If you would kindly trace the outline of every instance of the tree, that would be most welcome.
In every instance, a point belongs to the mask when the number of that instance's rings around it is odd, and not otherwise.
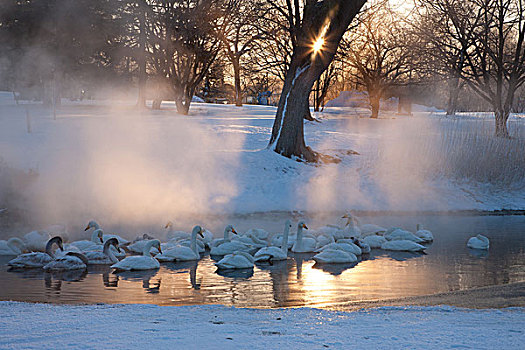
[[[298,0],[293,3],[287,0],[287,7],[281,9],[289,18],[293,18],[290,30],[293,46],[293,52],[289,68],[287,72],[270,138],[269,145],[275,152],[287,157],[296,157],[302,160],[313,162],[318,160],[318,154],[306,146],[304,139],[304,128],[303,121],[310,93],[314,83],[326,69],[333,59],[342,38],[352,20],[364,5],[367,0],[327,0],[323,1],[307,0],[300,6]],[[271,4],[273,0],[268,0]]]
[[[467,84],[477,94],[491,104],[495,117],[495,135],[499,137],[509,137],[507,123],[514,101],[516,93],[525,82],[525,0],[436,0],[437,6],[433,6],[434,2],[423,2],[425,11],[439,15],[441,25],[436,25],[434,30],[447,39],[436,42],[436,47],[445,46],[457,55],[448,57],[449,65]],[[445,56],[446,52],[442,50]]]
[[[410,52],[405,43],[406,38],[400,24],[400,20],[385,1],[381,1],[359,15],[357,27],[353,30],[343,44],[343,56],[355,73],[354,75],[360,85],[364,86],[367,92],[372,113],[371,118],[378,118],[381,98],[409,71],[411,58]]]
[[[232,66],[234,73],[235,101],[236,106],[242,106],[243,94],[241,79],[242,61],[243,57],[251,52],[256,44],[256,41],[261,38],[257,25],[258,18],[257,13],[257,6],[254,6],[254,2],[249,0],[227,0],[224,5],[222,22],[217,31],[223,47],[225,54]]]

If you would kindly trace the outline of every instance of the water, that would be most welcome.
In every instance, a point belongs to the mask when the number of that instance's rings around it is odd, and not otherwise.
[[[228,273],[217,273],[210,255],[205,255],[199,262],[163,264],[158,271],[136,272],[113,274],[108,267],[94,267],[85,272],[76,271],[60,274],[52,274],[37,270],[18,272],[8,271],[6,263],[10,258],[0,257],[0,300],[9,300],[63,303],[141,303],[166,305],[218,304],[246,307],[294,307],[299,306],[328,307],[335,304],[422,295],[494,285],[525,281],[525,216],[377,216],[361,218],[363,222],[373,222],[381,225],[414,228],[416,223],[421,222],[434,233],[435,242],[427,247],[427,255],[376,250],[356,264],[316,266],[311,258],[313,254],[290,255],[289,260],[268,265],[258,265],[251,271],[236,271]],[[276,214],[263,225],[264,218],[245,217],[235,225],[241,229],[258,226],[277,230],[285,218]],[[466,248],[466,240],[477,233],[483,233],[491,239],[490,252],[479,252]],[[225,222],[219,222],[216,228],[220,227]]]

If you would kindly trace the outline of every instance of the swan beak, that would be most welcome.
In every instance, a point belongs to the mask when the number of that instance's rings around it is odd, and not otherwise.
[[[302,226],[304,229],[308,229],[309,228],[305,225],[307,224],[303,224]]]
[[[86,231],[90,229],[90,228],[89,224],[88,226],[85,226],[87,227],[83,230]]]
[[[59,249],[62,251],[64,251],[63,245],[61,242],[59,245]]]
[[[204,238],[204,236],[202,232],[203,231],[199,231],[198,233],[200,236],[200,237]]]
[[[172,223],[168,222],[165,226],[165,228],[171,227],[170,226],[170,224]]]
[[[104,243],[103,238],[99,236],[100,242],[103,243]]]
[[[348,214],[346,214],[341,217],[343,218],[349,218]]]
[[[232,228],[231,232],[235,234],[238,234],[234,228]]]
[[[159,253],[162,254],[162,250],[160,246],[158,248]]]
[[[118,245],[116,247],[118,252],[121,253],[122,251]]]

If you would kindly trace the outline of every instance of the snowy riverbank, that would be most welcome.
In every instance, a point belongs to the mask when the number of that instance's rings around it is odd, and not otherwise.
[[[446,306],[430,307],[388,307],[352,312],[337,312],[306,308],[265,310],[257,309],[238,309],[219,306],[165,307],[146,305],[100,305],[78,306],[0,302],[0,349],[26,349],[30,348],[47,349],[65,348],[70,349],[163,348],[198,349],[206,348],[221,349],[239,348],[264,349],[286,348],[291,349],[358,348],[381,349],[431,348],[522,349],[525,343],[525,308],[476,310],[460,309]]]
[[[137,113],[129,103],[109,106],[107,102],[64,102],[55,119],[39,104],[16,105],[6,100],[0,106],[0,150],[2,178],[0,185],[12,205],[28,209],[32,220],[45,225],[69,220],[76,224],[95,217],[106,224],[162,224],[168,219],[194,218],[204,213],[221,214],[298,210],[317,212],[354,210],[371,211],[433,211],[525,209],[525,188],[520,181],[505,186],[504,181],[523,178],[520,163],[506,161],[502,166],[513,166],[506,172],[493,171],[480,161],[482,156],[500,167],[499,158],[476,153],[478,138],[465,145],[444,145],[444,140],[443,135],[463,135],[466,130],[489,130],[494,121],[483,113],[449,120],[421,110],[412,117],[385,115],[377,121],[362,117],[367,111],[344,108],[330,108],[317,116],[322,122],[305,123],[306,142],[316,150],[342,159],[341,164],[308,165],[284,158],[266,149],[276,108],[267,106],[246,106],[239,108],[229,105],[192,104],[189,116],[176,115],[172,103],[163,104],[163,110]],[[472,170],[490,179],[502,177],[500,186],[464,180],[455,171],[468,172]],[[515,115],[509,122],[511,132],[522,134],[525,130],[525,118]],[[463,146],[472,148],[466,156]],[[524,154],[518,148],[514,158]]]

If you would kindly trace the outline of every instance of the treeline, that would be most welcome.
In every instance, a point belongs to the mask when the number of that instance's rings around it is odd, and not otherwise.
[[[154,100],[153,107],[159,108],[163,99],[175,100],[179,112],[186,114],[193,96],[226,98],[240,106],[246,98],[268,90],[277,92],[285,86],[293,55],[306,42],[313,44],[317,38],[300,38],[298,33],[303,33],[303,8],[323,8],[323,1],[255,0],[3,0],[0,5],[0,88],[30,94],[48,104],[58,102],[61,97],[86,97],[107,85],[118,91],[138,87],[138,105],[144,106],[146,98]],[[367,2],[348,28],[328,66],[313,85],[309,103],[319,110],[341,90],[367,90],[373,117],[377,117],[381,99],[395,96],[401,99],[429,100],[453,114],[460,108],[490,108],[496,115],[496,131],[499,136],[507,136],[506,122],[510,112],[525,108],[523,89],[525,81],[525,0],[417,0],[409,7],[383,0]],[[329,0],[343,4],[355,2]],[[305,108],[305,118],[311,117]]]

